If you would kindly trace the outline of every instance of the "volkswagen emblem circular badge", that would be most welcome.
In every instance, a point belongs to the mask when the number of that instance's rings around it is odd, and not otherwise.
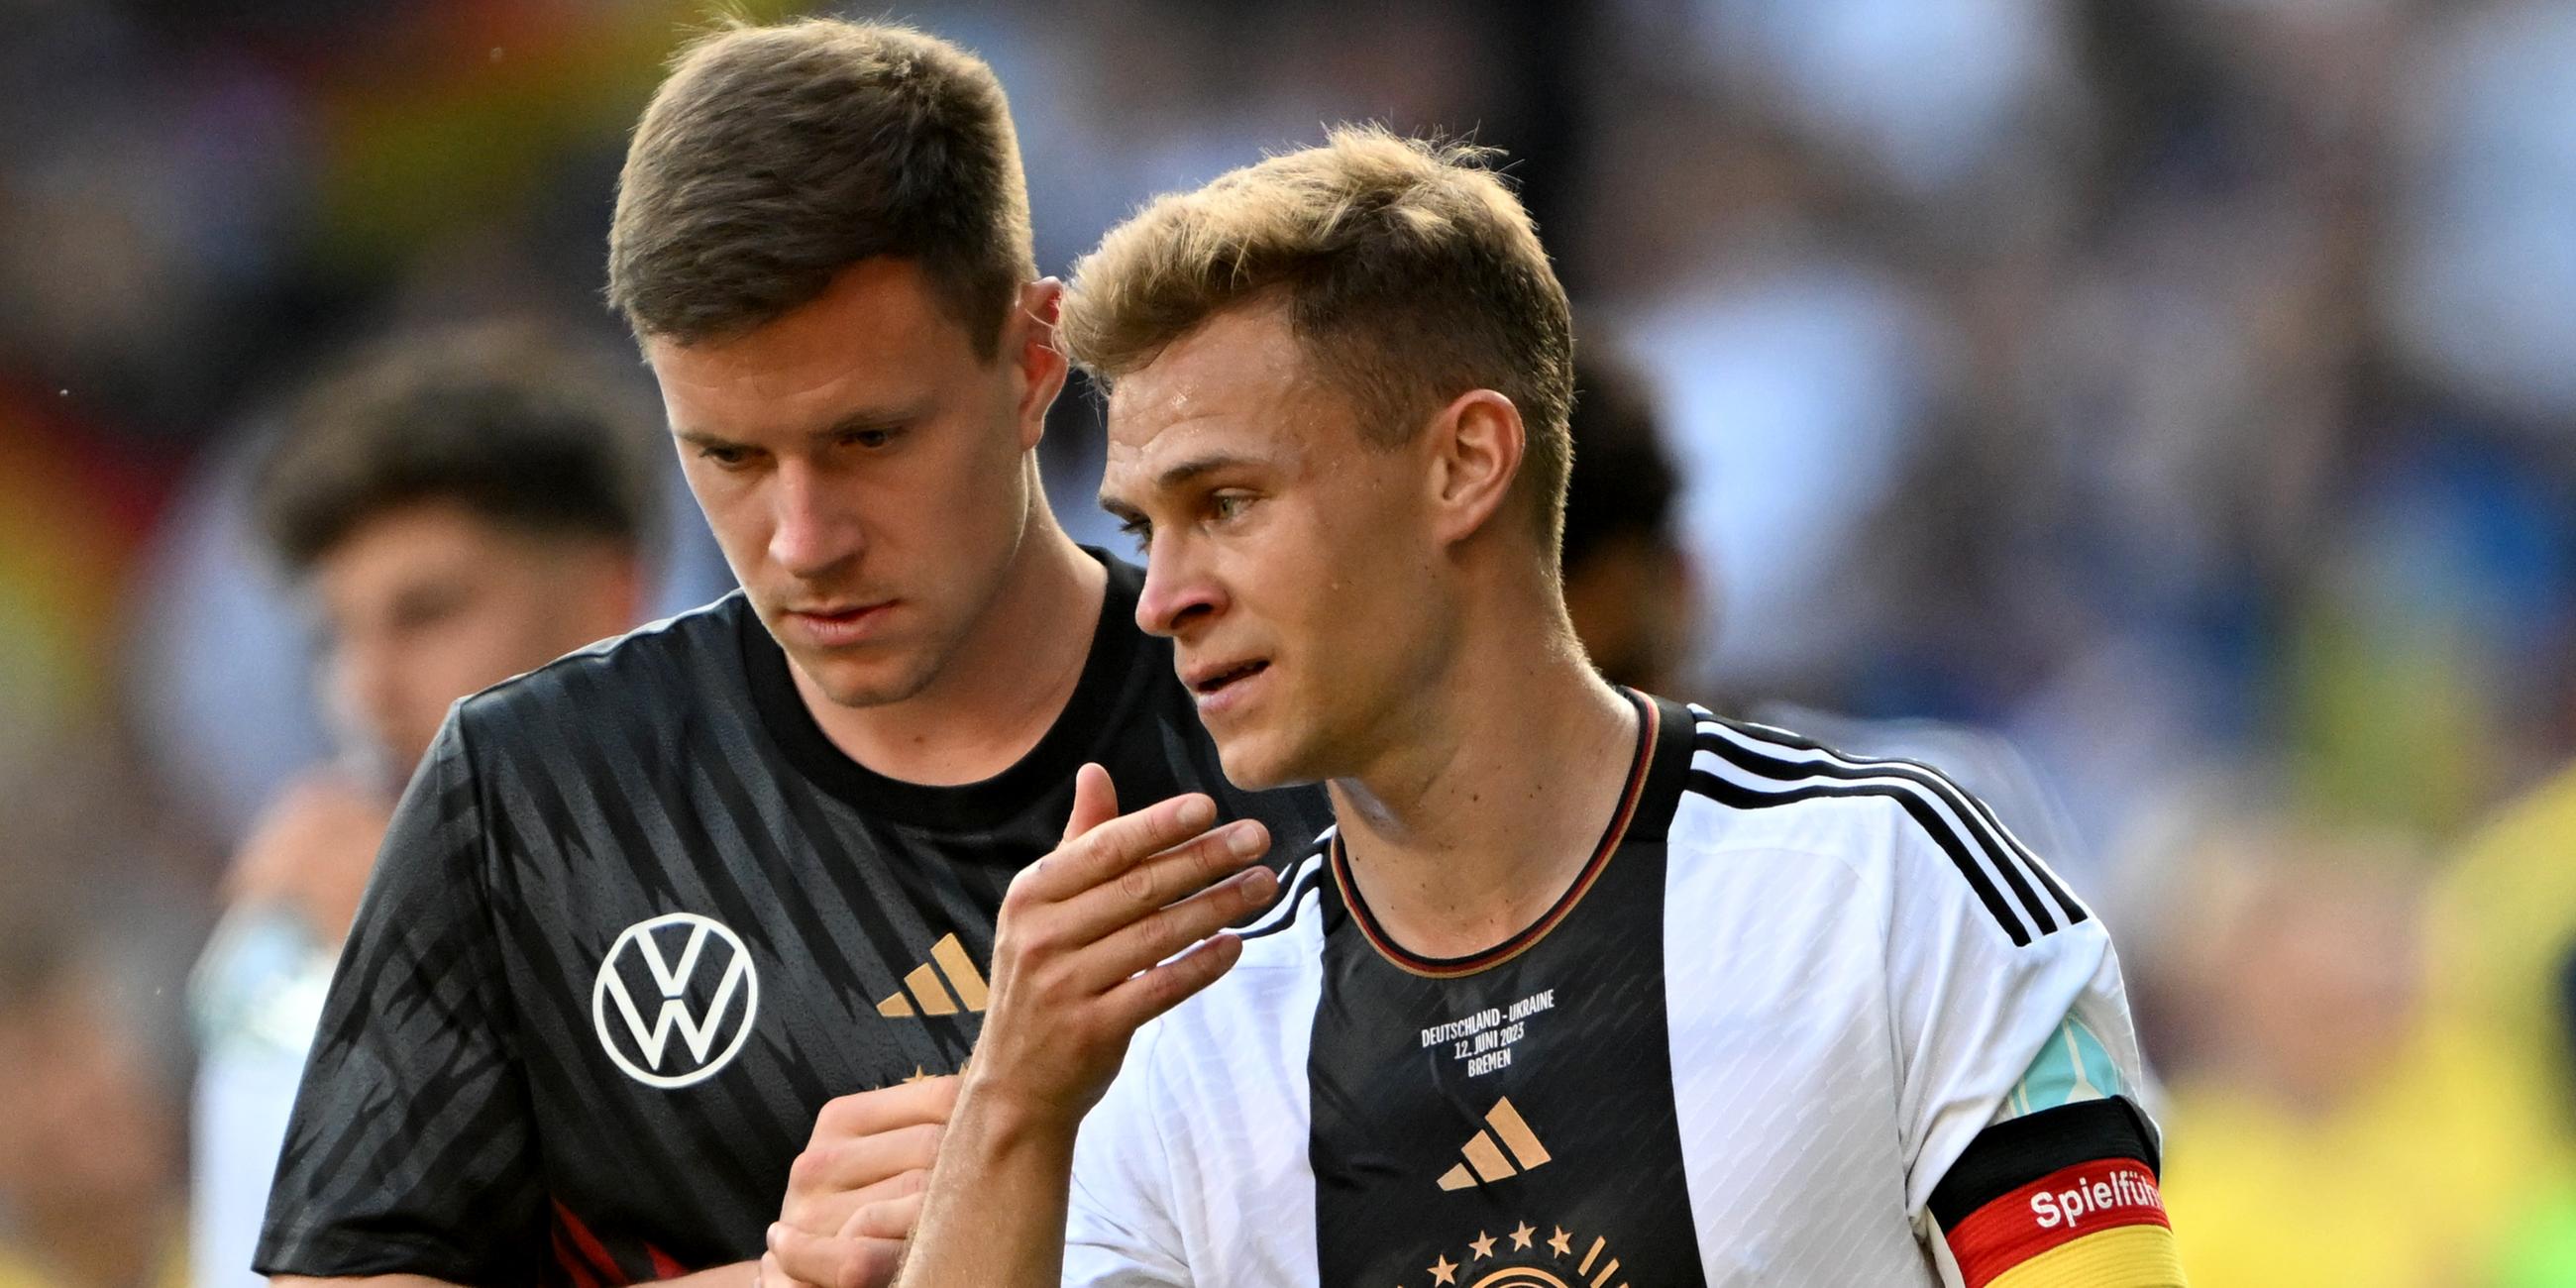
[[[747,1040],[757,1011],[758,981],[748,949],[729,927],[695,913],[670,913],[636,923],[620,933],[603,960],[593,990],[594,1023],[606,1053],[628,1076],[653,1087],[676,1089],[704,1081],[729,1063]]]

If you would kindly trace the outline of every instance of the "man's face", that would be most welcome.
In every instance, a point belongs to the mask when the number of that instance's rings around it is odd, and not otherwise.
[[[453,701],[634,625],[639,579],[633,551],[608,540],[527,532],[488,520],[451,501],[422,501],[370,517],[322,555],[312,573],[330,643],[325,683],[335,709],[361,726],[402,772],[419,762]]]
[[[1257,306],[1222,313],[1116,384],[1110,407],[1102,505],[1148,538],[1146,584],[1136,615],[1141,628],[1176,639],[1176,668],[1193,693],[1231,781],[1255,789],[1357,774],[1404,735],[1402,705],[1437,680],[1452,626],[1427,509],[1428,469],[1420,442],[1387,448],[1364,441],[1349,401],[1312,378],[1279,306]]]
[[[178,1132],[171,1106],[155,1085],[149,1056],[101,994],[109,986],[83,970],[26,995],[0,998],[0,1066],[10,1070],[10,1112],[0,1116],[0,1206],[56,1217],[66,1212],[129,1209],[149,1202],[184,1173],[177,1155]]]
[[[1065,369],[1048,329],[1058,288],[1051,283],[1027,287],[991,361],[978,358],[966,329],[942,309],[918,267],[881,257],[845,269],[822,297],[739,337],[689,346],[657,338],[646,344],[690,485],[750,603],[814,692],[844,707],[902,702],[929,686],[995,602],[1038,496],[1032,452]]]

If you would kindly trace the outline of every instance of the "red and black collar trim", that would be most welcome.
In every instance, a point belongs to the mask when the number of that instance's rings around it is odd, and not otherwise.
[[[1532,924],[1489,949],[1460,958],[1433,958],[1420,956],[1400,947],[1378,926],[1351,876],[1345,841],[1337,829],[1329,843],[1329,863],[1339,894],[1352,920],[1372,947],[1390,963],[1414,975],[1444,979],[1468,976],[1503,964],[1532,948],[1571,914],[1605,869],[1627,835],[1643,798],[1655,757],[1661,705],[1632,691],[1622,690],[1639,712],[1637,742],[1621,799],[1588,861],[1558,900]]]

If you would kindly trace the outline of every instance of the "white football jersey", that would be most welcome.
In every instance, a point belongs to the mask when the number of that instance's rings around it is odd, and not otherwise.
[[[1975,801],[1922,765],[1847,759],[1791,735],[1640,696],[1641,734],[1622,806],[1578,879],[1539,922],[1490,951],[1466,959],[1420,959],[1387,939],[1353,886],[1340,839],[1329,832],[1290,873],[1283,898],[1247,930],[1242,960],[1224,980],[1141,1031],[1116,1082],[1082,1127],[1073,1180],[1065,1282],[1086,1285],[1367,1285],[1373,1288],[1619,1288],[1623,1285],[1925,1285],[1959,1281],[1932,1218],[1934,1189],[1982,1130],[2032,1109],[2030,1083],[2062,1048],[2066,1075],[2045,1080],[2049,1103],[2108,1096],[2138,1084],[2138,1057],[2115,954],[2099,923]]]

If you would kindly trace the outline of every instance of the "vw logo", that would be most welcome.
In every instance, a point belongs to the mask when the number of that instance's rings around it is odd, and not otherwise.
[[[734,931],[711,919],[692,913],[671,913],[636,923],[620,933],[603,960],[594,987],[593,1020],[606,1053],[624,1073],[647,1085],[668,1089],[686,1087],[712,1076],[732,1060],[749,1036],[757,1010],[758,983],[749,952]]]

